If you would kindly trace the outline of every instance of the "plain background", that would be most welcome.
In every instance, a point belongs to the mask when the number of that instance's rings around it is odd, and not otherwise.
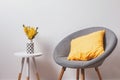
[[[20,62],[21,58],[14,56],[14,52],[25,51],[26,45],[28,41],[23,31],[23,27],[22,26],[23,24],[31,26],[35,26],[39,28],[38,31],[38,35],[37,35],[34,40],[36,53],[37,52],[41,51],[43,54],[43,56],[36,58],[37,65],[41,80],[57,80],[58,75],[61,68],[61,66],[57,65],[54,61],[52,56],[55,47],[58,43],[58,42],[71,33],[84,28],[95,26],[103,26],[108,28],[114,31],[118,38],[118,44],[116,48],[113,53],[109,56],[104,63],[100,68],[102,76],[104,80],[120,80],[120,41],[119,43],[120,35],[120,0],[0,0],[0,80],[17,80],[18,73],[20,70]],[[63,80],[75,80],[76,70],[72,69],[67,69],[63,77]],[[86,69],[86,80],[98,80],[98,78],[94,69]],[[31,61],[31,80],[35,80],[34,69],[34,68]],[[24,67],[23,78],[24,80],[26,76],[26,70]]]

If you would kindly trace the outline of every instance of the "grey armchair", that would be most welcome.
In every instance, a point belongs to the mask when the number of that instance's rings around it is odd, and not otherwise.
[[[100,80],[102,80],[102,78],[99,71],[98,67],[101,66],[104,61],[112,52],[116,46],[117,42],[117,38],[113,31],[111,31],[111,30],[104,27],[90,27],[92,28],[88,28],[81,30],[80,30],[71,34],[66,37],[61,41],[59,42],[54,51],[53,55],[55,62],[61,66],[62,66],[62,67],[58,80],[62,80],[62,77],[66,68],[71,68],[76,69],[76,80],[79,80],[79,69],[81,69],[81,80],[85,80],[85,71],[83,71],[87,68],[95,68],[96,71],[98,75],[99,79]],[[69,53],[70,49],[70,44],[71,40],[75,38],[89,33],[100,30],[103,30],[104,29],[106,30],[104,40],[104,44],[105,52],[103,54],[96,58],[88,61],[71,61],[67,60],[67,57]]]

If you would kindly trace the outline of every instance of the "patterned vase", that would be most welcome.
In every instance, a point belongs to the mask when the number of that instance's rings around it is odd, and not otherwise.
[[[31,39],[30,42],[29,41],[26,45],[26,52],[29,54],[33,54],[34,52],[34,43]]]

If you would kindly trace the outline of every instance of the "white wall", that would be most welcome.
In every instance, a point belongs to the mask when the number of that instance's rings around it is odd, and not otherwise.
[[[57,80],[58,74],[59,70],[60,71],[61,67],[55,63],[52,57],[53,51],[58,42],[63,38],[74,31],[93,26],[104,26],[113,30],[117,35],[118,39],[120,39],[120,0],[0,0],[0,55],[1,53],[0,60],[0,80],[16,80],[17,78],[18,73],[20,69],[20,58],[18,58],[14,56],[14,52],[20,51],[24,51],[25,49],[25,45],[27,41],[27,39],[23,31],[23,27],[22,26],[23,24],[28,25],[35,26],[39,27],[39,33],[36,37],[34,41],[35,43],[35,47],[36,51],[40,51],[44,53],[42,57],[36,58],[36,59],[38,66],[38,70],[40,74],[41,80]],[[119,64],[120,58],[120,54],[119,56],[120,51],[119,46],[120,48],[120,43],[118,40],[118,44],[112,55],[110,56],[100,68],[102,75],[103,79],[106,80],[120,80],[120,62]],[[75,80],[75,70],[71,69],[67,69],[63,77],[63,80]],[[95,69],[87,69],[86,72],[86,78],[89,80],[97,80],[97,76],[94,70]],[[32,80],[35,80],[35,77],[33,73],[31,74]],[[24,79],[26,75],[24,70],[24,74]]]

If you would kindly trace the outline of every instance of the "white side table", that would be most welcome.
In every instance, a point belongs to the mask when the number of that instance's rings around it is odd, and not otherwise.
[[[26,59],[27,67],[27,75],[26,80],[29,80],[30,76],[30,57],[33,61],[36,73],[37,80],[40,80],[39,75],[37,71],[37,67],[35,59],[35,57],[41,56],[43,54],[41,53],[28,54],[25,52],[17,52],[13,54],[16,55],[14,56],[21,57],[22,58],[21,63],[21,69],[18,76],[18,80],[21,80],[22,72],[23,72],[23,68],[25,63],[25,59]]]

